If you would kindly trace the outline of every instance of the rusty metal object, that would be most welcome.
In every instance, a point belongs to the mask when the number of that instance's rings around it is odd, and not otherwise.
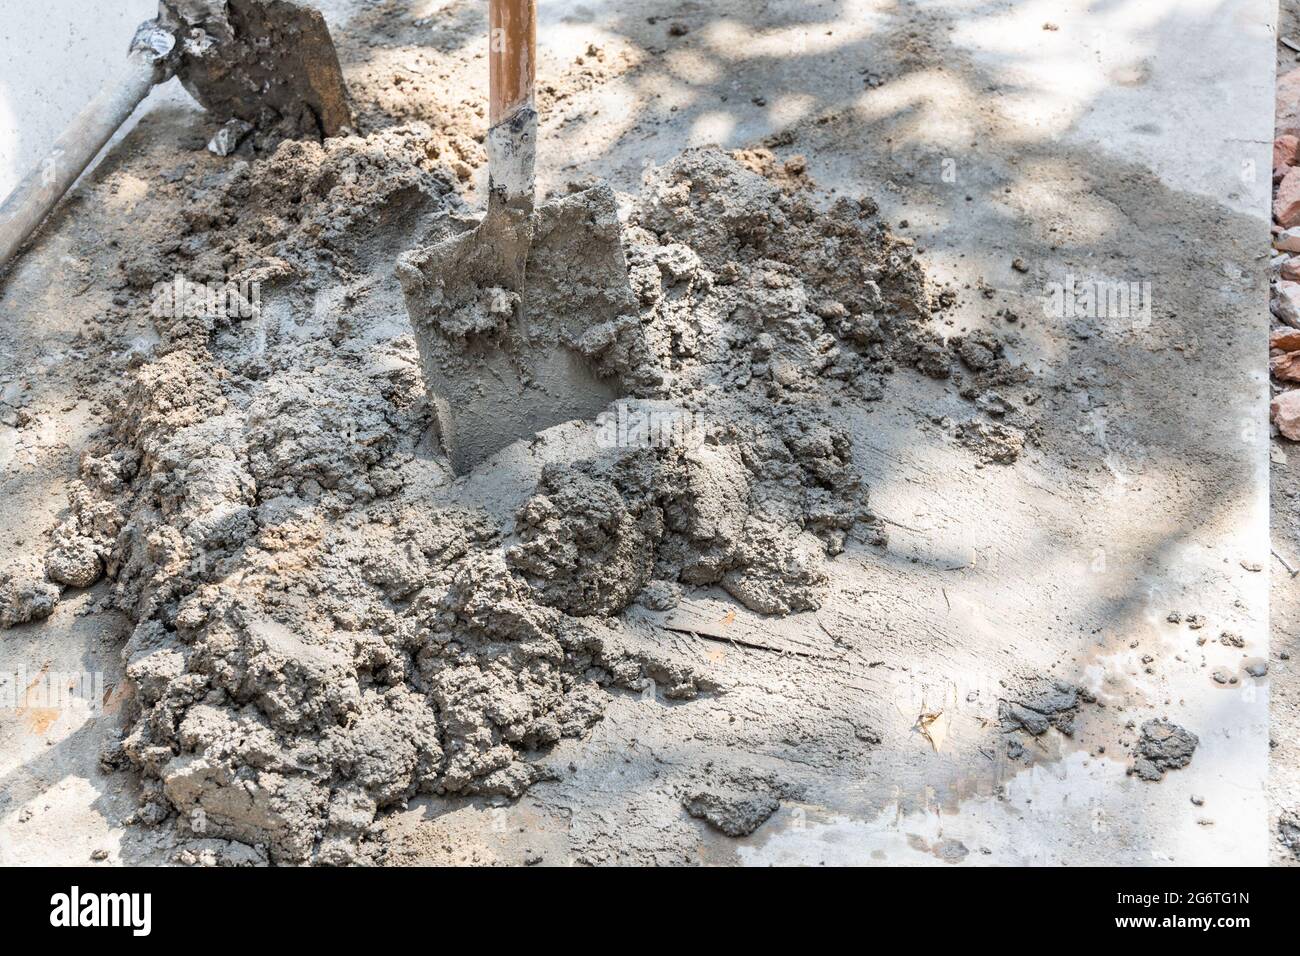
[[[240,119],[261,129],[296,138],[333,136],[352,124],[352,116],[338,58],[322,14],[317,10],[284,0],[162,0],[159,19],[172,24],[176,34],[175,70],[186,90],[207,110],[220,119]]]
[[[338,59],[321,13],[286,0],[162,0],[157,18],[141,25],[132,41],[125,64],[57,140],[49,152],[0,205],[0,269],[8,263],[108,141],[156,84],[177,74],[188,91],[220,120],[249,123],[271,137],[320,138],[339,134],[353,121]]]

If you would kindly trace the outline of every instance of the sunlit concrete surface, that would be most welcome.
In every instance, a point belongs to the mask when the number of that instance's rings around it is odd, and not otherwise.
[[[1119,0],[1115,2],[791,2],[706,4],[548,1],[541,5],[542,64],[568,62],[594,41],[632,54],[641,65],[598,85],[543,121],[538,175],[544,188],[589,173],[634,189],[645,166],[697,144],[751,145],[784,130],[820,185],[876,198],[890,223],[906,219],[933,276],[960,289],[991,288],[992,298],[965,294],[954,327],[1007,329],[994,309],[1017,310],[1015,356],[1034,370],[1046,394],[1043,442],[1009,468],[976,468],[970,456],[937,438],[932,419],[960,413],[960,402],[929,381],[895,376],[885,402],[853,423],[857,463],[872,488],[872,509],[893,523],[887,554],[849,553],[833,566],[835,595],[818,615],[796,615],[779,626],[789,641],[821,641],[832,631],[852,652],[841,665],[708,648],[734,683],[724,698],[687,704],[619,697],[587,741],[561,743],[553,759],[576,770],[498,811],[421,802],[392,819],[395,836],[434,845],[447,833],[509,863],[519,826],[563,860],[655,860],[667,833],[691,833],[698,861],[735,863],[1249,865],[1267,862],[1268,680],[1247,676],[1243,661],[1267,657],[1267,440],[1265,360],[1274,5],[1262,0]],[[117,856],[131,800],[129,785],[96,773],[97,750],[112,717],[82,714],[33,730],[29,714],[0,717],[0,844],[14,861],[79,860],[102,844]],[[0,190],[15,178],[88,94],[149,4],[86,6],[65,0],[0,15],[6,36],[0,70]],[[754,835],[733,841],[684,818],[660,771],[712,762],[764,768],[800,790]],[[997,727],[998,700],[1018,679],[1050,676],[1089,688],[1102,704],[1083,707],[1076,736],[1038,740],[1032,766],[1008,760]],[[0,671],[44,660],[113,670],[111,648],[66,606],[40,631],[0,640]],[[1044,313],[1045,291],[1068,276],[1150,283],[1151,316],[1091,324]],[[1192,765],[1151,784],[1126,774],[1136,724],[1164,715],[1200,738]],[[4,292],[9,329],[57,353],[61,328],[40,311],[37,290],[64,250],[53,241]],[[861,721],[881,742],[839,763],[816,746],[830,720]],[[661,54],[648,15],[688,22],[689,41]],[[34,533],[60,507],[61,479],[31,492],[49,511],[28,516]],[[325,7],[334,31],[344,30],[365,4],[336,0]],[[944,712],[941,740],[916,732],[919,713]],[[174,81],[151,100],[197,110]],[[780,714],[745,737],[737,715]],[[73,462],[81,438],[70,415],[62,455]],[[1199,633],[1168,620],[1170,612],[1207,618]],[[19,822],[48,804],[62,825]],[[1243,636],[1244,650],[1219,643],[1224,630]],[[412,3],[413,18],[449,4]],[[147,839],[124,858],[150,859]],[[684,640],[680,654],[707,656]],[[34,37],[67,36],[51,48]]]

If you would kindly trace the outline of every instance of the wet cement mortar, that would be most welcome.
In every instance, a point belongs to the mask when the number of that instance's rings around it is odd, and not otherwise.
[[[908,245],[885,235],[866,204],[840,217],[865,237],[853,256],[825,241],[825,223],[791,218],[792,203],[810,203],[823,218],[835,204],[803,177],[804,161],[785,150],[796,142],[812,156],[834,156],[848,127],[832,122],[760,141],[783,152],[747,151],[731,157],[777,190],[748,227],[707,228],[733,193],[696,187],[695,156],[685,158],[689,222],[642,217],[666,171],[658,171],[639,196],[619,196],[637,321],[573,344],[617,378],[629,409],[700,410],[704,434],[669,448],[610,450],[585,430],[521,496],[503,491],[487,506],[453,479],[439,451],[393,262],[465,226],[480,210],[457,199],[482,164],[482,111],[417,71],[395,73],[378,37],[423,43],[387,3],[338,36],[360,129],[386,132],[281,148],[249,135],[231,161],[203,154],[212,126],[165,123],[105,181],[150,175],[162,201],[153,212],[87,236],[88,256],[115,270],[108,337],[90,329],[71,342],[77,385],[112,428],[89,453],[44,560],[0,558],[0,611],[6,624],[42,618],[64,594],[92,613],[121,606],[140,626],[125,653],[133,708],[122,744],[105,750],[104,769],[145,781],[139,820],[184,863],[396,861],[377,845],[402,806],[498,805],[556,772],[553,730],[580,741],[612,698],[647,685],[696,714],[729,690],[723,668],[703,677],[676,661],[619,644],[639,608],[668,608],[695,588],[689,567],[757,607],[834,606],[819,574],[883,538],[862,487],[847,499],[803,464],[756,467],[755,441],[798,458],[786,424],[803,434],[821,409],[857,411],[881,395],[892,372],[946,378],[970,403],[967,413],[926,423],[988,465],[1007,464],[1040,437],[1026,407],[1042,417],[1053,453],[1088,468],[1068,430],[1079,394],[1117,385],[1108,353],[1068,384],[1028,381],[984,332],[940,342],[924,330],[930,316],[952,328],[952,290],[928,288]],[[732,838],[757,831],[784,801],[804,799],[790,771],[719,766],[709,759],[666,784],[682,813]],[[160,343],[140,342],[126,369],[105,345],[149,314],[150,284],[177,271],[212,284],[247,275],[264,282],[261,320],[157,321]],[[1095,702],[1072,684],[1029,680],[1024,666],[998,706],[1007,754],[1030,765],[1049,728],[1082,747]],[[583,56],[541,95],[545,112],[631,66],[635,52]],[[806,545],[793,574],[773,570],[744,535],[775,523],[777,535]],[[860,259],[886,303],[854,314],[829,263],[852,270]],[[599,824],[648,856],[659,852],[665,831],[601,812]],[[1159,185],[1127,168],[1092,185],[1125,209]],[[751,288],[778,289],[784,265],[812,307],[766,312]],[[819,523],[792,487],[862,511],[844,527]],[[798,365],[811,351],[789,315],[837,350],[835,363]],[[663,248],[679,243],[701,261],[693,276],[679,280]],[[452,9],[447,43],[479,31],[472,5]],[[882,277],[893,253],[919,278],[915,296]],[[1176,726],[1151,741],[1152,757],[1182,766]],[[1146,725],[1130,720],[1118,742],[1137,757],[1147,750]],[[658,268],[658,292],[642,302],[637,273],[647,254]],[[747,498],[723,495],[734,471],[724,461],[739,449]],[[869,311],[881,333],[857,336],[841,321]],[[753,319],[721,317],[727,287]],[[646,583],[627,600],[625,577],[607,572],[606,561]],[[948,839],[933,850],[951,863],[969,851]],[[865,724],[853,739],[874,747],[881,737]],[[701,330],[737,332],[724,347]],[[1179,204],[1174,222],[1203,212]],[[840,354],[861,365],[842,377]],[[1146,256],[1147,238],[1124,253]],[[1218,269],[1213,250],[1197,266]]]
[[[950,294],[928,284],[911,242],[888,232],[870,199],[823,196],[793,161],[766,151],[691,150],[648,173],[639,195],[619,195],[627,308],[566,341],[624,396],[563,460],[549,462],[509,522],[457,499],[453,475],[437,444],[413,335],[392,275],[393,253],[445,234],[471,212],[458,196],[466,140],[416,121],[366,135],[284,144],[206,177],[189,202],[181,231],[124,249],[119,299],[129,308],[150,308],[158,277],[181,271],[194,282],[260,282],[261,306],[249,316],[156,315],[159,340],[132,353],[124,384],[107,399],[109,426],[87,452],[43,565],[11,563],[0,582],[0,614],[7,625],[45,617],[64,591],[111,579],[105,602],[137,622],[122,655],[135,700],[124,734],[103,752],[104,767],[136,769],[145,783],[138,823],[175,826],[182,838],[247,847],[273,862],[351,863],[373,858],[377,817],[420,794],[515,798],[554,773],[546,754],[562,738],[583,736],[601,717],[610,691],[655,684],[672,700],[726,692],[708,678],[619,644],[620,614],[635,602],[664,610],[694,588],[716,585],[751,610],[776,616],[820,607],[831,563],[849,542],[882,546],[886,535],[851,464],[851,441],[826,410],[880,398],[894,372],[951,379],[972,406],[952,435],[987,463],[1011,463],[1036,428],[1017,398],[1027,378],[987,332],[943,340],[929,328]],[[684,811],[733,836],[751,832],[776,809],[777,792],[683,792]],[[626,422],[670,422],[648,435],[609,430]],[[582,328],[572,315],[551,315],[557,325]]]

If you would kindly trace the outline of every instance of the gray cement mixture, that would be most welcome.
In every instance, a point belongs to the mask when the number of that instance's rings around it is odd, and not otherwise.
[[[516,797],[556,772],[546,754],[563,737],[581,737],[600,719],[611,687],[638,691],[654,679],[673,700],[719,691],[710,679],[621,646],[622,612],[637,601],[663,611],[694,589],[717,585],[751,611],[779,615],[821,607],[832,562],[850,540],[881,546],[887,537],[852,466],[851,439],[824,413],[827,406],[880,399],[891,371],[969,379],[973,416],[1024,444],[1023,412],[1000,386],[1024,381],[992,337],[943,343],[925,324],[939,308],[910,243],[885,229],[871,199],[829,199],[796,178],[773,176],[773,156],[694,149],[650,174],[640,195],[626,197],[626,274],[601,278],[630,290],[624,312],[592,310],[581,256],[537,274],[536,323],[553,319],[570,345],[626,396],[597,423],[575,424],[564,452],[550,455],[524,501],[493,485],[492,460],[476,471],[491,508],[463,504],[436,442],[411,335],[395,327],[393,280],[382,252],[444,225],[457,204],[428,126],[413,125],[316,144],[287,142],[267,157],[230,167],[191,210],[184,235],[160,247],[144,242],[123,263],[127,294],[144,297],[142,277],[211,263],[233,282],[257,279],[267,286],[258,314],[234,320],[186,314],[160,317],[160,341],[137,354],[109,414],[109,434],[88,450],[42,570],[8,573],[2,615],[15,623],[49,614],[60,590],[112,579],[104,602],[136,621],[122,657],[138,713],[102,760],[144,774],[143,822],[177,821],[183,832],[264,848],[272,862],[350,862],[361,859],[377,813],[422,794]],[[720,799],[707,793],[687,800],[689,811],[717,824]],[[323,306],[303,293],[342,281],[341,293]],[[751,833],[753,824],[718,824],[726,833]]]

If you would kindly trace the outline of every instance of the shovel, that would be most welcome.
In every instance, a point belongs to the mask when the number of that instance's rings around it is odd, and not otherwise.
[[[294,136],[334,136],[352,120],[337,56],[321,12],[284,0],[161,0],[157,17],[138,27],[122,69],[77,116],[43,160],[15,188],[0,206],[0,269],[12,258],[107,142],[155,85],[175,74],[199,103],[219,118],[249,131],[256,125]]]
[[[636,302],[628,283],[614,194],[607,185],[597,186],[534,210],[534,172],[538,116],[534,101],[536,18],[533,0],[490,0],[489,66],[488,197],[485,219],[464,234],[403,254],[396,264],[441,442],[457,474],[463,474],[507,444],[574,418],[594,418],[618,393],[618,381],[599,375],[579,344],[590,328],[635,313]]]

